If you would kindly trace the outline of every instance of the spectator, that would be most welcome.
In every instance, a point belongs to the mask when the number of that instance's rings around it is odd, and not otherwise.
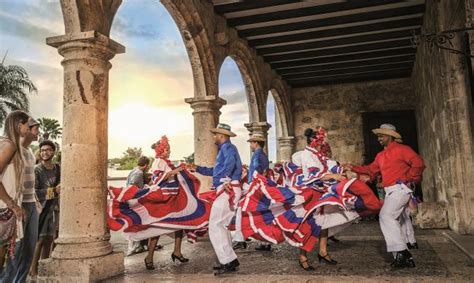
[[[21,140],[25,138],[29,131],[28,121],[29,115],[22,111],[11,111],[8,115],[5,121],[4,128],[4,134],[0,138],[0,218],[2,222],[0,229],[0,279],[4,277],[3,268],[8,245],[11,244],[11,250],[16,240],[23,238],[21,221],[23,216],[23,212],[21,207],[22,193],[20,183],[25,164],[21,156]]]
[[[37,275],[39,258],[44,259],[49,258],[52,248],[53,240],[55,236],[58,225],[59,215],[59,204],[58,200],[60,191],[60,166],[52,161],[55,155],[56,147],[52,141],[48,140],[43,140],[39,146],[39,151],[40,163],[35,168],[35,189],[38,199],[42,206],[42,211],[39,217],[39,238],[37,242],[30,273],[30,277],[35,278]]]
[[[38,209],[40,205],[37,203],[35,193],[35,174],[34,170],[35,164],[35,158],[30,146],[32,142],[38,140],[39,130],[39,123],[31,117],[28,120],[29,131],[21,143],[21,152],[23,156],[24,164],[24,170],[22,170],[21,188],[23,197],[22,202],[22,206],[24,215],[23,220],[23,238],[16,244],[13,257],[7,263],[7,265],[0,277],[0,282],[25,282],[31,265],[38,235]]]

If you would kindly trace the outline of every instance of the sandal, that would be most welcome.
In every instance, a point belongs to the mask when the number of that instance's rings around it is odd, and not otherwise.
[[[318,253],[318,256],[319,262],[325,261],[324,262],[331,265],[336,265],[337,263],[337,261],[332,259],[332,257],[331,259],[329,255],[327,252],[325,256],[322,256],[322,255]]]
[[[316,269],[313,266],[309,265],[307,257],[304,261],[299,260],[299,264],[301,268],[302,268],[306,271],[313,271]],[[305,262],[307,266],[306,267],[304,266]]]
[[[149,262],[148,263],[146,256],[144,260],[144,261],[146,269],[149,270],[154,270],[155,268],[154,263],[153,265],[153,261]]]
[[[171,257],[171,258],[174,263],[176,259],[182,263],[184,262],[188,262],[190,260],[186,258],[182,255],[178,256],[173,253],[172,252]]]

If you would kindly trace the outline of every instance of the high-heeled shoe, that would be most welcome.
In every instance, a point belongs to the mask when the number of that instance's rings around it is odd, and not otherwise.
[[[308,260],[309,259],[307,259],[303,261],[299,260],[299,264],[301,268],[302,268],[306,271],[313,271],[316,269],[313,266],[309,265]],[[307,267],[306,267],[302,264],[306,263],[307,265]]]
[[[148,263],[147,258],[144,259],[145,266],[147,270],[154,270],[155,268],[154,263],[153,265],[153,261],[149,262]]]
[[[322,262],[323,261],[328,264],[332,265],[336,265],[337,263],[337,261],[332,259],[333,258],[330,258],[328,253],[327,252],[325,256],[323,256],[318,253],[318,258],[319,262]]]
[[[190,260],[186,258],[182,255],[178,256],[173,253],[171,254],[171,258],[173,261],[174,263],[176,259],[180,261],[182,263],[187,262]]]

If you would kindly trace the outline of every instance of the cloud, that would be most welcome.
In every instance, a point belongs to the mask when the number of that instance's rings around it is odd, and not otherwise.
[[[38,117],[45,117],[57,119],[58,121],[62,122],[62,103],[63,81],[63,71],[59,63],[57,68],[52,67],[49,65],[41,64],[36,62],[19,60],[12,59],[8,59],[8,64],[22,66],[27,72],[31,80],[38,89],[38,93],[35,95],[30,95],[30,111],[33,116]]]
[[[163,37],[161,33],[154,26],[150,24],[137,24],[133,21],[122,16],[114,18],[113,27],[114,31],[120,35],[118,36],[128,37],[151,38],[155,39],[158,38]]]
[[[45,38],[49,35],[50,36],[55,35],[54,31],[34,25],[7,14],[0,12],[0,32],[6,34],[13,35],[17,37],[22,37],[28,40],[39,42],[45,42]]]
[[[229,106],[237,104],[243,104],[247,105],[247,97],[246,93],[244,89],[231,93],[224,93],[220,94],[220,97],[226,100],[227,102],[226,106]],[[241,86],[242,88],[244,87],[242,86]]]

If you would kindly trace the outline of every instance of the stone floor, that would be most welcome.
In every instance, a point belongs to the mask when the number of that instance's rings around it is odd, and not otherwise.
[[[338,281],[358,281],[363,280],[367,282],[392,281],[437,281],[441,282],[452,281],[466,281],[474,280],[474,262],[467,256],[443,234],[443,231],[421,230],[416,231],[419,249],[412,252],[418,267],[411,269],[394,270],[388,266],[392,258],[385,250],[385,244],[377,222],[371,221],[363,221],[358,224],[354,224],[339,235],[340,243],[331,243],[329,249],[333,258],[339,261],[339,265],[331,266],[317,263],[316,251],[311,254],[310,259],[314,264],[316,271],[309,273],[301,269],[297,262],[298,250],[286,244],[275,246],[272,252],[260,252],[254,250],[256,242],[250,242],[248,249],[237,254],[241,265],[238,272],[220,277],[213,277],[212,268],[215,258],[209,240],[205,239],[195,244],[183,243],[183,254],[191,260],[185,264],[173,263],[170,258],[173,247],[173,240],[165,235],[159,242],[164,245],[164,249],[155,253],[155,265],[157,269],[153,271],[145,270],[143,261],[144,253],[125,258],[125,275],[110,279],[105,282],[177,282],[191,281],[196,282],[220,281],[225,282],[291,282],[296,280],[305,282]],[[116,250],[125,250],[126,244],[120,235],[116,234],[111,238]]]

